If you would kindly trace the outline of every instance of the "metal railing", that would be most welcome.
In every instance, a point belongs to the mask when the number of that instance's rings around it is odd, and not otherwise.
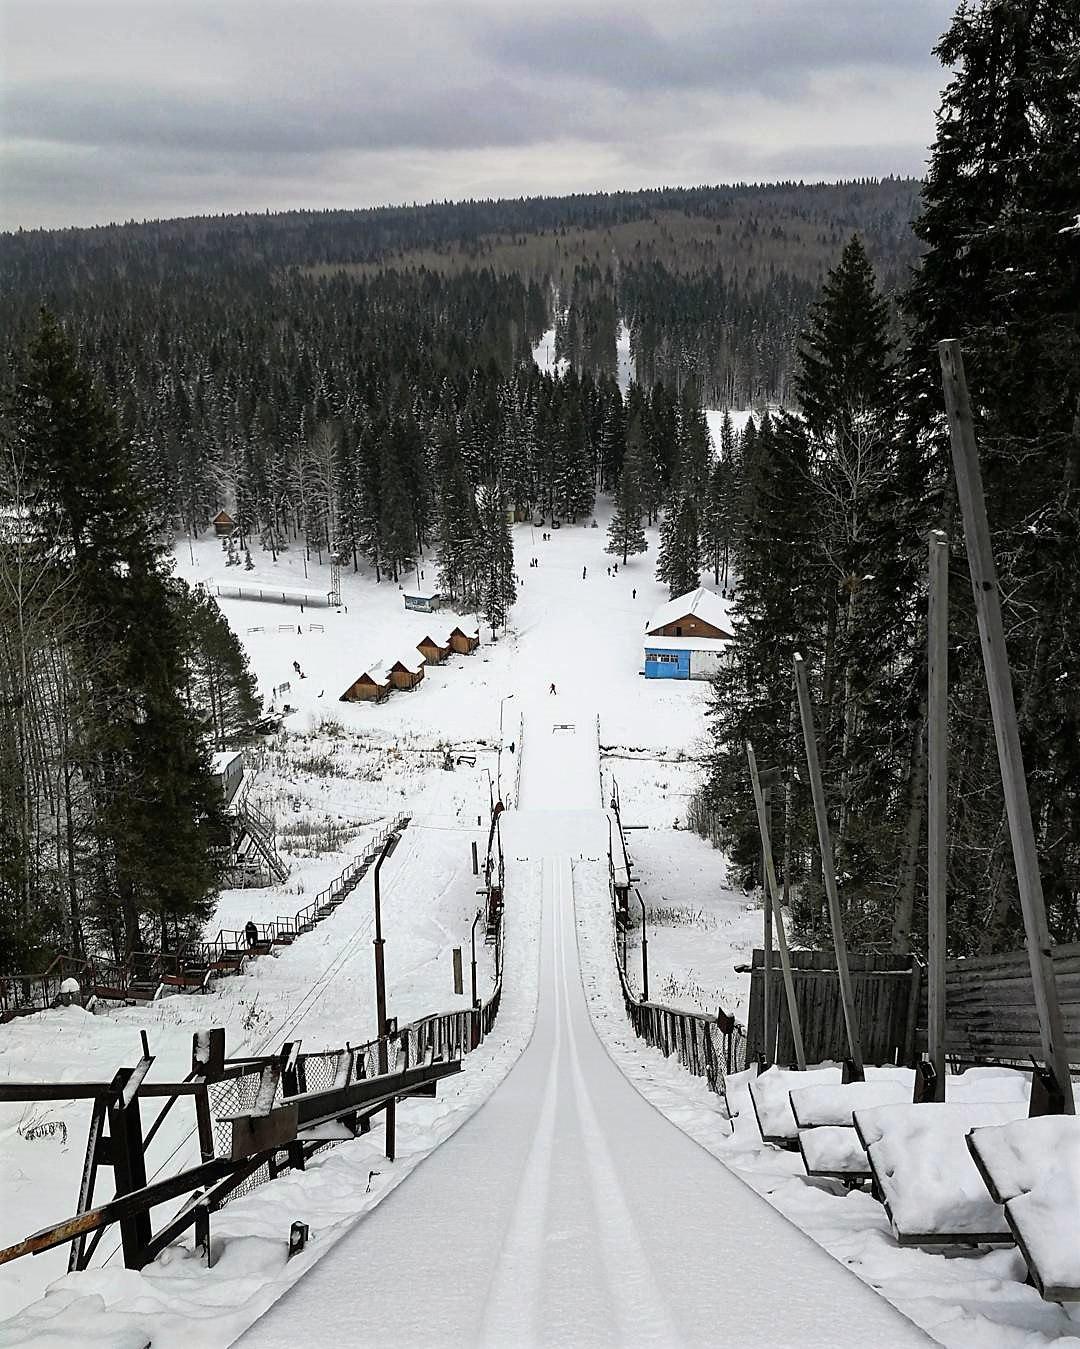
[[[142,1061],[97,1083],[0,1083],[0,1103],[84,1099],[94,1102],[75,1214],[1,1250],[0,1264],[70,1242],[69,1270],[87,1269],[107,1228],[119,1225],[125,1266],[140,1269],[191,1227],[209,1262],[209,1216],[234,1199],[289,1170],[304,1167],[316,1153],[370,1130],[373,1118],[385,1113],[387,1156],[394,1157],[397,1102],[419,1094],[433,1095],[439,1081],[460,1070],[461,1061],[481,1044],[497,1019],[502,993],[501,921],[494,983],[489,997],[470,1008],[424,1016],[361,1045],[301,1054],[298,1042],[284,1044],[277,1054],[225,1059],[225,1031],[217,1028],[194,1036],[191,1071],[182,1082],[157,1083],[145,1080],[154,1060],[144,1031]],[[172,1107],[187,1100],[194,1109],[195,1123],[187,1137],[197,1137],[200,1162],[166,1169],[181,1150],[175,1144],[163,1164],[151,1171],[148,1150]],[[191,1199],[154,1231],[150,1217],[151,1209],[190,1192]],[[95,1206],[96,1177],[101,1167],[113,1169],[116,1197]],[[162,1105],[156,1119],[144,1128],[140,1108],[155,1103]],[[324,1138],[316,1127],[335,1120],[341,1126],[334,1137]],[[109,1144],[101,1146],[107,1126]]]
[[[0,975],[0,1019],[5,1020],[53,1007],[63,998],[62,985],[68,978],[74,978],[79,984],[81,990],[87,987],[88,976],[92,968],[90,960],[61,953],[55,956],[44,971],[33,973],[15,973]]]
[[[176,952],[134,952],[124,960],[84,959],[63,953],[56,955],[43,972],[0,974],[0,1022],[55,1007],[63,1001],[62,983],[72,977],[79,983],[79,995],[73,999],[83,1005],[93,996],[108,998],[153,998],[163,986],[189,989],[206,988],[212,976],[238,973],[251,956],[267,953],[274,945],[290,943],[330,915],[366,873],[390,835],[406,827],[410,818],[401,814],[368,843],[365,853],[352,859],[338,875],[298,912],[256,924],[256,940],[249,942],[246,929],[222,929],[211,939],[198,939],[183,944]]]
[[[400,815],[369,842],[364,853],[352,859],[337,877],[321,890],[312,901],[291,915],[256,924],[257,936],[250,944],[245,930],[221,929],[214,939],[189,942],[173,955],[162,958],[165,973],[171,976],[169,982],[192,982],[191,975],[201,979],[206,971],[219,974],[237,972],[249,956],[263,953],[275,944],[290,944],[299,936],[311,930],[337,907],[366,873],[391,835],[406,827],[409,817]]]
[[[746,1036],[745,1028],[720,1008],[715,1015],[675,1008],[647,1000],[635,994],[627,976],[624,951],[616,936],[628,923],[628,912],[617,903],[614,856],[609,850],[609,887],[612,909],[614,958],[627,1015],[637,1035],[669,1057],[674,1055],[683,1067],[696,1076],[704,1077],[711,1091],[721,1097],[731,1119],[726,1090],[726,1076],[742,1068]],[[618,787],[613,778],[612,807],[628,877],[632,866],[622,827]]]

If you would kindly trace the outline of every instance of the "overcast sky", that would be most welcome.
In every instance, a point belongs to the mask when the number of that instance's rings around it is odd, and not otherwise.
[[[0,228],[67,225],[228,211],[340,206],[785,178],[817,179],[922,172],[944,74],[929,51],[949,20],[954,0],[532,0],[0,0]]]

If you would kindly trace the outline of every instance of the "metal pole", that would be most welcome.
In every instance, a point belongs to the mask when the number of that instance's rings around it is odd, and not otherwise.
[[[400,839],[399,834],[391,834],[384,844],[374,868],[374,912],[375,932],[374,943],[378,1044],[377,1054],[379,1075],[388,1073],[387,1023],[384,953],[384,939],[382,935],[380,873],[383,862],[392,854]],[[386,1154],[389,1160],[394,1160],[395,1141],[396,1103],[390,1100],[386,1107]]]
[[[969,397],[959,343],[952,339],[938,343],[954,468],[964,524],[965,539],[1003,786],[1044,1059],[1064,1097],[1064,1113],[1075,1113],[1069,1061],[1053,965],[1051,945],[1001,613],[1000,597],[993,557]]]
[[[863,1066],[847,954],[822,778],[817,749],[813,712],[805,663],[800,654],[796,653],[794,659],[797,693],[818,836],[823,878],[828,904],[849,1055],[853,1067],[858,1077],[862,1077]]]
[[[948,576],[949,546],[946,534],[934,530],[929,539],[928,672],[928,1048],[935,1075],[933,1101],[945,1101],[945,971],[947,924],[947,792],[948,660]]]
[[[767,884],[773,895],[773,916],[780,956],[787,1006],[797,1065],[801,1069],[807,1068],[801,1029],[801,1022],[796,1001],[789,953],[780,900],[762,791],[755,756],[751,743],[747,740],[746,749],[759,828],[762,838]]]
[[[645,906],[639,890],[635,887],[635,893],[641,906],[642,926],[641,952],[642,956],[642,992],[640,1001],[645,1002],[649,1001],[648,976],[648,947]]]

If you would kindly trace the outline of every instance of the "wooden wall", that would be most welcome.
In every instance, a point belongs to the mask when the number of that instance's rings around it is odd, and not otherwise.
[[[1028,1061],[1031,1057],[1042,1062],[1042,1050],[1027,951],[1023,950],[996,955],[953,960],[946,964],[946,1053],[965,1059]],[[1059,1000],[1065,1025],[1067,1053],[1071,1064],[1080,1064],[1080,943],[1054,947],[1053,960]],[[924,998],[920,1007],[916,1035],[916,1046],[926,1049],[926,1007]]]
[[[909,956],[850,954],[849,958],[863,1058],[869,1064],[908,1063],[914,1054],[915,1006],[920,996],[921,969]],[[848,1058],[848,1050],[833,951],[793,950],[791,954],[793,979],[807,1063]],[[778,953],[774,951],[770,984],[771,1024],[776,1030],[775,1053],[767,1056],[782,1066],[795,1065],[795,1056]],[[747,1067],[763,1054],[764,952],[757,948],[752,955],[750,1000],[747,1029]]]

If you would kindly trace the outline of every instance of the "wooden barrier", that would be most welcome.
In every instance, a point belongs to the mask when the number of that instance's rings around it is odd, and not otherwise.
[[[915,1009],[920,996],[921,968],[910,956],[850,954],[848,959],[863,1055],[866,1062],[880,1064],[911,1062],[914,1054]],[[846,1059],[848,1044],[835,962],[832,951],[792,950],[790,954],[793,980],[807,1063]],[[767,1053],[764,1041],[764,952],[757,948],[752,953],[750,998],[747,1029],[746,1062],[747,1067],[764,1055],[769,1061],[784,1065],[796,1063],[795,1049],[779,977],[770,980],[771,1006],[770,1025],[776,1027],[775,1053]],[[776,964],[773,973],[781,974]]]
[[[1042,1059],[1040,1028],[1027,950],[1021,950],[1002,954],[953,960],[946,963],[945,1012],[945,1054],[964,1063],[1016,1061],[1023,1064]],[[1071,1065],[1080,1064],[1080,943],[1053,948],[1053,963],[1064,1030],[1065,1049]],[[916,1051],[927,1048],[927,1009],[920,1001],[915,1034]]]

